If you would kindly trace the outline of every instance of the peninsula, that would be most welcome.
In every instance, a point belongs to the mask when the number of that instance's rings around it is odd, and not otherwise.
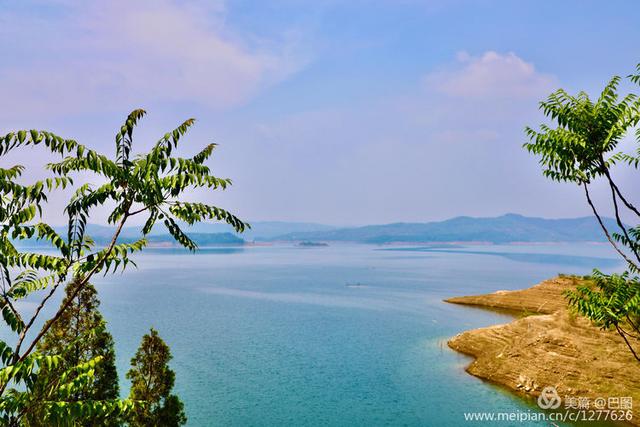
[[[515,291],[499,291],[491,294],[450,298],[446,302],[473,306],[512,313],[519,318],[508,324],[499,325],[463,332],[449,340],[448,344],[452,349],[471,356],[475,359],[466,369],[468,373],[491,382],[504,386],[521,395],[537,397],[545,386],[554,386],[562,397],[587,397],[592,401],[599,397],[633,397],[633,425],[640,425],[640,364],[632,356],[621,337],[615,331],[604,331],[583,318],[574,316],[568,308],[563,292],[576,287],[583,278],[574,277],[556,277],[527,289]]]

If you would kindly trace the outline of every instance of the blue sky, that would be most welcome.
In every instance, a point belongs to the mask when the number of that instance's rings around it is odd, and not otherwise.
[[[536,103],[558,87],[595,93],[611,75],[631,73],[639,59],[640,26],[636,25],[640,4],[632,1],[358,1],[184,1],[156,0],[95,2],[53,1],[2,2],[0,8],[0,94],[0,131],[24,127],[46,128],[106,151],[113,149],[113,134],[130,109],[143,106],[149,113],[136,136],[140,150],[187,117],[199,119],[184,147],[184,153],[194,152],[213,139],[221,145],[212,165],[219,174],[233,178],[236,185],[224,193],[193,195],[230,208],[249,220],[287,220],[350,224],[437,220],[458,215],[488,216],[511,212],[551,217],[588,215],[579,189],[549,182],[541,177],[535,159],[522,150],[524,126],[542,122]],[[37,168],[45,159],[35,152],[17,158],[38,176]],[[621,183],[631,190],[631,175],[620,170]],[[53,202],[53,221],[62,209]]]

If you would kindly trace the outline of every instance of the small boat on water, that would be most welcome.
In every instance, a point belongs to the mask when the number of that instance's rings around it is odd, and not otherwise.
[[[345,286],[348,287],[363,287],[368,286],[362,283],[358,282],[356,283],[346,283]]]

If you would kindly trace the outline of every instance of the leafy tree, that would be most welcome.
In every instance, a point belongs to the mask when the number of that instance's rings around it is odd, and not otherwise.
[[[55,370],[61,370],[54,383],[48,383],[50,400],[41,400],[42,422],[48,425],[81,425],[87,419],[124,416],[139,404],[133,401],[111,398],[74,400],[95,381],[97,371],[104,362],[104,356],[100,355],[74,366],[65,365],[63,355],[42,353],[37,346],[66,312],[96,274],[106,274],[125,269],[132,261],[130,255],[145,248],[147,236],[156,224],[163,225],[178,243],[193,251],[198,247],[179,226],[178,220],[191,224],[205,220],[225,221],[241,232],[246,226],[240,219],[222,208],[188,199],[186,192],[191,188],[223,189],[231,184],[230,180],[213,176],[209,167],[205,165],[216,145],[211,143],[192,157],[180,157],[175,155],[179,142],[195,121],[191,118],[160,138],[147,153],[132,156],[133,131],[145,110],[133,110],[115,136],[115,153],[113,159],[71,139],[65,139],[47,131],[21,130],[0,136],[0,157],[13,150],[41,147],[63,158],[46,166],[52,177],[29,184],[22,183],[25,169],[22,164],[0,169],[0,312],[5,323],[15,335],[13,342],[0,341],[0,423],[13,426],[25,422],[36,394],[39,376]],[[66,235],[62,235],[41,220],[49,195],[57,189],[71,187],[76,189],[65,208],[68,223]],[[93,209],[108,210],[108,221],[115,226],[113,235],[106,247],[96,247],[90,236],[85,233],[87,222]],[[145,216],[139,239],[132,243],[121,243],[120,234],[127,221],[136,216]],[[15,240],[34,238],[48,242],[55,253],[22,252],[14,244]],[[42,319],[45,306],[62,286],[67,285],[67,298],[49,319]],[[37,300],[33,311],[18,311],[17,301],[28,296]],[[78,172],[81,179],[93,174],[92,182],[103,182],[97,186],[75,182]]]
[[[551,94],[546,101],[540,103],[541,110],[556,126],[541,125],[539,130],[525,128],[531,142],[525,144],[525,148],[539,157],[545,176],[558,182],[570,182],[582,187],[587,202],[607,239],[627,265],[627,271],[622,274],[607,275],[595,270],[593,276],[593,285],[582,286],[567,295],[572,307],[602,327],[615,329],[624,340],[635,358],[640,362],[640,277],[640,226],[628,226],[624,218],[640,219],[640,211],[622,190],[614,178],[612,170],[618,163],[637,170],[640,163],[640,129],[636,130],[636,154],[619,151],[619,143],[640,123],[640,100],[636,94],[630,93],[621,98],[618,93],[621,77],[615,76],[609,82],[595,102],[584,91],[572,96],[562,89]],[[617,227],[611,231],[603,222],[601,211],[591,196],[590,190],[595,180],[603,180],[609,188],[610,202],[609,208],[614,212]],[[627,76],[631,83],[640,85],[640,64],[636,74]]]
[[[94,377],[82,388],[78,388],[68,400],[79,401],[116,399],[119,395],[118,377],[115,362],[115,352],[113,338],[106,328],[106,324],[98,309],[100,303],[97,296],[97,290],[88,282],[77,295],[58,320],[36,346],[37,351],[45,355],[58,355],[62,357],[61,365],[54,369],[41,371],[34,387],[36,398],[32,403],[33,409],[29,410],[29,425],[40,425],[39,420],[44,417],[38,410],[39,402],[57,398],[46,393],[57,391],[49,386],[55,383],[57,377],[65,370],[100,357],[102,362],[96,366]],[[106,419],[98,417],[83,419],[83,426],[106,426],[119,424],[117,418]],[[66,287],[66,295],[61,304],[66,304],[70,293],[74,288],[75,282],[70,282]]]
[[[152,328],[149,334],[144,335],[140,346],[130,363],[132,367],[127,374],[127,378],[132,381],[132,385],[129,398],[135,401],[143,401],[147,404],[132,411],[128,420],[129,425],[133,427],[155,426],[160,427],[175,427],[185,424],[187,420],[183,408],[183,404],[177,396],[171,393],[175,379],[175,373],[167,366],[172,357],[169,348],[161,338],[156,330]]]

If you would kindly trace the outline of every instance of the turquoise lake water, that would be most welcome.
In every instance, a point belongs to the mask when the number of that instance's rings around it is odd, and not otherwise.
[[[447,348],[445,340],[464,330],[511,321],[509,316],[441,302],[447,297],[529,287],[539,281],[561,273],[587,274],[594,267],[612,271],[620,267],[611,250],[605,245],[474,246],[447,248],[401,247],[387,248],[362,245],[333,245],[328,247],[302,248],[291,246],[249,247],[235,250],[205,249],[194,255],[172,250],[150,250],[136,257],[139,269],[97,280],[103,311],[115,339],[123,394],[129,386],[123,376],[141,337],[152,325],[170,345],[174,356],[172,366],[176,373],[176,391],[185,403],[190,426],[383,426],[447,426],[466,425],[463,412],[482,411],[503,412],[536,410],[533,406],[501,389],[469,376],[464,370],[470,359]]]

